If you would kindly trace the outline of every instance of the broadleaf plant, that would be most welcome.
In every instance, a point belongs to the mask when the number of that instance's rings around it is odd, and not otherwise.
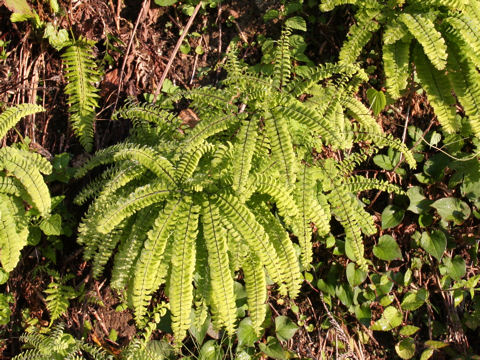
[[[293,77],[292,72],[287,27],[277,45],[273,75],[265,76],[252,72],[231,53],[225,66],[228,75],[220,88],[203,87],[172,96],[160,104],[140,104],[130,101],[116,116],[133,120],[132,134],[125,142],[101,150],[78,171],[76,176],[81,177],[96,166],[112,165],[77,196],[78,204],[94,198],[79,228],[79,242],[85,246],[85,257],[93,260],[93,275],[100,276],[108,260],[114,255],[111,286],[119,290],[126,290],[138,324],[143,325],[152,294],[163,285],[170,302],[173,332],[177,343],[181,342],[191,324],[191,307],[210,306],[214,325],[234,335],[236,324],[234,281],[237,271],[243,270],[249,313],[255,333],[259,334],[266,314],[267,276],[277,285],[280,294],[297,297],[302,280],[301,269],[309,267],[312,260],[312,235],[326,236],[330,231],[330,220],[333,215],[345,227],[347,255],[362,269],[366,269],[362,235],[375,233],[372,219],[355,196],[358,192],[373,189],[401,192],[397,187],[380,180],[350,175],[355,167],[379,147],[389,146],[402,152],[410,166],[416,165],[412,155],[402,143],[383,133],[364,105],[353,96],[366,74],[354,65],[327,64],[311,70],[308,75]],[[182,125],[178,117],[163,109],[183,97],[190,100],[190,106],[201,120],[192,128]],[[341,159],[321,159],[317,154],[327,147],[343,154]],[[363,152],[349,156],[347,151],[360,142],[365,145]],[[298,100],[301,94],[310,94],[307,101]],[[353,115],[354,123],[345,115],[346,111]],[[296,254],[296,242],[300,249],[300,261]]]

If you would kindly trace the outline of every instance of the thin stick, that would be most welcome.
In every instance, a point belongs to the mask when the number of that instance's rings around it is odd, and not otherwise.
[[[196,16],[202,4],[202,1],[199,1],[188,21],[179,39],[178,40],[176,45],[172,53],[158,85],[155,91],[154,95],[153,102],[155,102],[160,92],[167,75],[172,65],[178,51]]]
[[[140,22],[143,18],[145,11],[149,6],[148,5],[150,0],[144,0],[133,30],[127,47],[122,65],[119,78],[118,89],[114,107],[112,113],[114,113],[116,109],[120,95],[123,85],[123,78],[125,70],[127,60],[130,53],[134,38]]]

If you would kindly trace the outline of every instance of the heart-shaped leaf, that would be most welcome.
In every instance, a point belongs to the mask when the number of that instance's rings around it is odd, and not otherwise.
[[[402,359],[408,360],[412,358],[415,354],[415,343],[413,339],[411,338],[407,338],[400,341],[400,342],[395,345],[395,349],[399,357]]]
[[[383,210],[382,215],[382,229],[385,229],[392,228],[400,224],[404,217],[405,212],[406,211],[395,205],[389,205]]]
[[[279,316],[275,318],[275,326],[277,338],[281,341],[286,341],[290,340],[298,329],[298,326],[291,320],[288,317],[284,316]]]
[[[411,310],[411,311],[415,310],[419,308],[424,304],[428,297],[428,292],[427,290],[422,288],[417,291],[413,291],[406,294],[401,304],[402,309],[407,310]]]
[[[427,232],[422,233],[420,241],[421,247],[431,255],[440,261],[446,248],[447,242],[446,236],[443,232],[439,230],[435,230],[430,234]]]
[[[466,264],[464,260],[461,256],[457,255],[452,259],[448,258],[444,258],[444,263],[447,269],[448,274],[453,280],[458,281],[465,275],[466,271]]]
[[[458,225],[462,224],[471,214],[471,210],[467,203],[459,199],[450,197],[440,199],[431,204],[432,207],[436,209],[438,213],[444,220],[449,221],[454,221]]]
[[[393,237],[389,235],[384,235],[380,237],[378,245],[374,246],[373,250],[373,254],[378,258],[382,260],[389,261],[396,259],[402,259],[402,254],[400,249],[397,243]]]
[[[376,116],[384,109],[387,103],[385,95],[382,91],[378,91],[372,88],[370,88],[369,90],[368,88],[366,95],[371,107],[374,114]]]
[[[347,265],[346,273],[349,284],[353,287],[360,285],[366,278],[367,274],[366,272],[361,270],[356,267],[355,263],[351,262]]]
[[[393,306],[388,306],[384,311],[380,319],[375,322],[370,329],[377,331],[388,331],[393,329],[401,325],[402,321],[402,313],[398,309]]]

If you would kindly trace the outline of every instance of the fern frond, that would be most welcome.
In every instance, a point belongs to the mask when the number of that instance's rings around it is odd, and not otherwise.
[[[311,170],[306,164],[302,164],[302,171],[299,175],[294,194],[297,205],[300,210],[300,214],[301,220],[299,228],[295,232],[298,237],[301,250],[302,267],[307,268],[312,261],[312,248],[311,239],[313,231],[310,223],[314,223],[317,227],[319,234],[324,235],[330,231],[330,218],[328,209],[323,208],[319,205],[314,196],[314,178]]]
[[[94,84],[100,80],[100,75],[97,69],[92,49],[92,42],[80,38],[71,42],[71,45],[67,47],[62,57],[65,67],[65,73],[68,83],[65,88],[65,93],[69,96],[68,101],[70,108],[72,126],[82,145],[86,151],[91,151],[93,144],[93,130],[96,114],[95,112],[98,105],[98,90]]]
[[[47,295],[45,299],[47,307],[50,317],[50,324],[51,324],[62,315],[66,312],[70,304],[69,300],[75,296],[75,292],[73,288],[64,284],[53,281],[48,286],[44,291]]]
[[[154,287],[156,270],[158,269],[163,260],[168,238],[170,237],[175,221],[177,221],[180,213],[182,203],[180,199],[173,199],[167,202],[163,210],[156,219],[153,228],[149,231],[139,258],[136,264],[134,278],[133,277],[132,302],[135,312],[135,316],[137,323],[141,323],[150,299],[151,293],[157,289]]]
[[[14,107],[10,107],[4,111],[0,115],[0,139],[2,139],[12,127],[14,127],[20,120],[23,117],[45,111],[44,107],[34,104],[20,104]]]
[[[0,163],[6,170],[17,178],[21,182],[31,199],[32,203],[38,210],[43,217],[50,212],[51,204],[51,200],[49,190],[38,170],[30,166],[30,162],[15,149],[11,148],[2,148],[0,151]]]
[[[239,202],[236,198],[228,194],[219,194],[215,200],[215,204],[220,210],[222,220],[228,228],[232,228],[232,235],[242,241],[247,243],[265,266],[272,280],[280,285],[284,280],[284,275],[277,265],[279,261],[278,255],[275,250],[263,228],[255,219],[255,217],[247,207]]]
[[[264,119],[266,132],[269,139],[272,150],[272,155],[285,177],[286,184],[293,184],[295,181],[295,165],[296,163],[290,133],[289,135],[286,119],[279,113],[272,113],[266,112]]]
[[[344,99],[344,104],[345,106],[353,116],[360,124],[362,128],[367,129],[369,132],[374,133],[382,134],[382,128],[371,115],[369,109],[360,101],[353,96],[349,96]]]
[[[247,301],[249,313],[252,323],[253,328],[257,336],[260,336],[262,325],[265,319],[266,313],[266,306],[267,295],[265,274],[264,269],[261,263],[254,255],[251,254],[246,257],[242,264],[245,280],[245,284],[247,295]]]
[[[147,233],[152,226],[158,213],[158,209],[151,207],[140,211],[139,211],[131,221],[132,224],[130,229],[126,225],[124,232],[124,237],[126,240],[121,242],[118,251],[115,255],[110,284],[113,289],[124,290],[129,280],[133,275],[135,271],[134,267],[141,250],[147,237]]]
[[[425,90],[429,101],[432,106],[439,121],[446,131],[451,133],[458,129],[458,125],[455,118],[455,110],[454,105],[456,101],[451,94],[449,81],[445,74],[432,67],[425,55],[416,47],[414,50],[414,60],[416,67],[418,78],[422,86]]]
[[[339,62],[345,64],[355,63],[362,50],[371,38],[374,32],[379,29],[379,24],[375,21],[375,17],[379,15],[379,12],[370,12],[364,11],[356,15],[358,21],[355,25],[351,26],[347,35],[347,39],[343,44],[339,56]]]
[[[398,18],[406,25],[410,32],[422,46],[425,54],[438,71],[444,69],[446,65],[447,55],[447,48],[444,40],[440,32],[436,29],[434,24],[430,18],[422,14],[401,13]]]
[[[0,193],[0,261],[4,270],[8,272],[12,271],[18,263],[20,255],[20,252],[27,243],[26,238],[21,237],[17,232],[14,215],[7,205],[10,200],[6,195]]]
[[[327,12],[332,10],[336,7],[341,5],[350,4],[357,4],[362,0],[322,0],[320,6],[320,10],[324,12]]]
[[[17,196],[18,197],[20,197],[23,189],[22,189],[21,185],[16,179],[12,177],[4,176],[0,174],[0,193]]]
[[[401,91],[407,87],[408,79],[410,75],[409,69],[410,47],[410,42],[407,42],[400,40],[392,44],[384,44],[383,49],[383,54],[384,70],[386,78],[386,85],[388,93],[392,96],[393,99],[398,99],[401,95]]]
[[[172,315],[172,328],[176,343],[180,345],[190,325],[190,315],[193,299],[193,274],[195,267],[195,240],[197,235],[199,211],[199,206],[194,204],[191,199],[184,198],[179,214],[182,214],[177,220],[174,233],[174,239],[172,256],[171,260],[172,266],[169,291],[170,304],[170,308]]]
[[[298,258],[289,235],[277,217],[271,213],[267,206],[261,203],[253,200],[249,202],[249,206],[255,211],[256,217],[261,226],[264,228],[280,259],[279,266],[285,271],[285,282],[290,298],[296,298],[299,292],[303,279],[300,270]],[[311,245],[310,238],[309,240],[309,245]]]
[[[236,138],[237,142],[235,145],[233,160],[233,182],[232,186],[240,195],[243,191],[252,165],[252,159],[255,149],[256,142],[258,134],[258,119],[255,115],[252,119],[244,121]]]
[[[291,28],[285,27],[282,32],[281,37],[275,50],[275,59],[273,73],[273,86],[278,89],[281,90],[289,80],[291,73],[290,43],[289,40],[290,40]]]
[[[464,47],[471,48],[471,53],[477,57],[480,50],[480,23],[473,18],[463,12],[461,13],[455,13],[446,19],[446,22],[454,29],[450,30],[453,31],[461,41],[458,45],[463,48]],[[475,62],[478,63],[478,60]],[[467,50],[467,54],[469,53]],[[466,44],[463,46],[461,45]]]
[[[227,251],[226,232],[221,224],[218,209],[207,200],[202,203],[203,236],[208,253],[208,262],[210,277],[211,290],[214,294],[215,298],[215,306],[217,311],[215,315],[217,324],[223,325],[231,336],[235,330],[236,310],[233,278],[230,272],[229,261]]]
[[[384,46],[388,45],[392,45],[397,42],[403,39],[403,41],[407,42],[411,42],[411,35],[407,27],[401,22],[396,19],[391,22],[386,24],[383,33],[383,42]]]
[[[471,127],[475,136],[480,137],[480,76],[475,66],[464,58],[460,49],[453,43],[449,44],[450,53],[448,61],[448,77],[456,95],[464,109]]]
[[[194,172],[195,171],[202,156],[208,152],[212,152],[216,149],[212,144],[205,142],[196,148],[191,152],[182,154],[182,156],[178,163],[177,168],[175,174],[177,181],[181,183],[190,177],[191,177]]]
[[[136,212],[148,206],[163,200],[172,192],[162,181],[156,181],[138,188],[126,198],[121,198],[113,203],[106,209],[104,210],[102,218],[97,222],[97,230],[102,233],[106,234],[119,224],[122,220],[132,215]]]

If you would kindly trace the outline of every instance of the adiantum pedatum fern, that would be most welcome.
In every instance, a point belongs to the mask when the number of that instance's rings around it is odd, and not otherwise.
[[[52,170],[51,164],[41,156],[22,147],[8,146],[0,149],[0,262],[5,271],[9,272],[13,270],[18,262],[22,248],[27,245],[27,240],[29,233],[29,222],[26,212],[25,203],[30,205],[44,218],[48,217],[51,207],[51,199],[48,187],[43,179],[42,174],[50,174]],[[9,129],[14,126],[21,118],[44,110],[41,106],[30,104],[23,104],[6,109],[0,116],[0,138],[4,137]]]
[[[379,31],[383,33],[382,49],[387,91],[393,99],[398,99],[406,88],[412,73],[412,64],[414,64],[419,83],[426,92],[428,99],[445,131],[451,133],[459,130],[461,126],[455,107],[457,99],[468,117],[468,123],[474,135],[480,138],[480,76],[477,70],[480,64],[478,55],[480,50],[480,0],[406,0],[388,1],[366,0],[323,0],[320,8],[325,11],[330,11],[336,6],[346,4],[355,5],[358,9],[355,16],[356,24],[351,27],[340,53],[340,63],[347,64],[356,61],[362,50],[372,37],[373,33]]]
[[[243,270],[249,312],[255,332],[259,333],[266,314],[267,277],[277,284],[280,294],[296,297],[302,282],[301,269],[309,267],[312,260],[312,237],[314,229],[321,237],[329,233],[331,216],[335,216],[345,228],[348,256],[364,269],[368,264],[364,258],[362,234],[371,234],[374,230],[371,217],[362,207],[355,194],[372,187],[396,192],[400,189],[380,181],[350,175],[363,156],[354,155],[335,160],[315,160],[312,154],[326,146],[342,152],[360,141],[371,150],[388,145],[403,152],[410,166],[416,165],[412,155],[403,144],[383,134],[365,106],[353,96],[366,74],[353,65],[326,64],[294,79],[292,75],[288,36],[291,30],[286,29],[277,47],[273,75],[264,76],[251,72],[231,54],[225,67],[228,73],[221,88],[205,87],[183,92],[156,105],[130,102],[115,116],[131,119],[134,125],[131,136],[124,142],[99,151],[76,173],[79,178],[97,166],[110,164],[108,169],[81,192],[75,200],[80,204],[94,198],[79,227],[79,242],[85,247],[85,257],[93,260],[94,277],[100,276],[108,260],[114,255],[111,284],[114,289],[126,290],[138,324],[142,325],[153,293],[163,285],[170,302],[173,330],[177,343],[181,342],[190,326],[192,307],[196,314],[209,305],[216,328],[224,327],[230,336],[235,332],[236,316],[234,280],[238,271]],[[201,120],[193,129],[183,126],[179,118],[162,108],[183,96]],[[310,94],[307,101],[299,101],[299,95]],[[352,123],[346,112],[357,120]],[[290,239],[290,233],[295,235],[295,243]],[[295,252],[299,246],[300,262]]]
[[[20,340],[25,343],[23,352],[12,358],[12,360],[82,360],[86,359],[101,360],[113,360],[113,356],[109,355],[101,348],[87,344],[84,341],[75,339],[73,336],[64,331],[65,324],[58,324],[47,333],[43,334],[36,330],[31,333],[26,333],[21,336]]]
[[[94,126],[98,104],[98,90],[94,84],[100,80],[100,75],[95,62],[95,58],[93,54],[93,42],[82,38],[69,41],[62,55],[65,69],[65,76],[68,82],[65,88],[65,92],[68,96],[68,100],[70,115],[70,120],[75,134],[86,151],[92,151],[94,132]]]

